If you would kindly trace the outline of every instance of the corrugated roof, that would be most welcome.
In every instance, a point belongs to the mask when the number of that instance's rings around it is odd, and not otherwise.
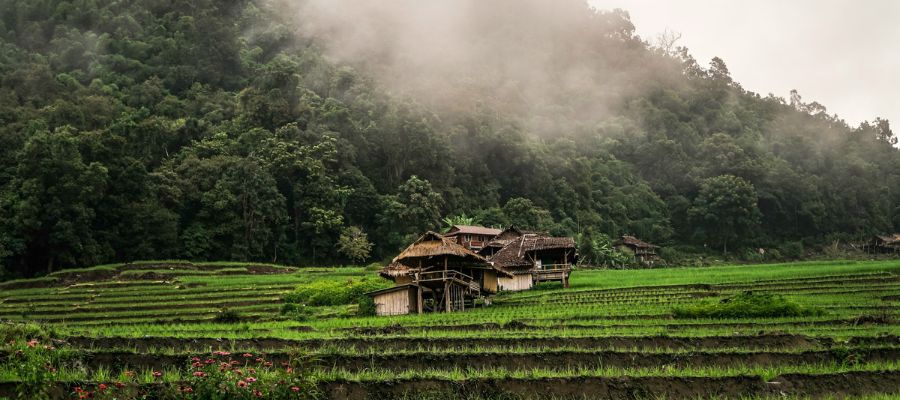
[[[451,229],[447,234],[448,236],[452,235],[461,234],[471,234],[493,236],[500,234],[502,230],[493,228],[489,228],[481,226],[459,225],[454,225]]]

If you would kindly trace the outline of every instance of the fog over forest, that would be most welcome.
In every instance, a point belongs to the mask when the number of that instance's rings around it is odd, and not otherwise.
[[[615,237],[628,233],[665,246],[663,256],[673,262],[707,256],[752,259],[761,246],[772,260],[794,259],[881,233],[900,231],[900,157],[889,121],[880,119],[850,127],[822,105],[797,94],[783,98],[750,93],[729,71],[727,59],[698,60],[680,43],[639,37],[627,11],[594,9],[581,0],[411,1],[368,2],[343,0],[109,1],[87,7],[82,0],[0,1],[0,170],[0,276],[31,276],[58,269],[140,259],[241,260],[311,265],[383,261],[425,230],[441,230],[444,217],[466,217],[485,226],[513,226],[576,237],[582,258],[589,261]],[[346,242],[372,245],[363,257],[347,252]]]

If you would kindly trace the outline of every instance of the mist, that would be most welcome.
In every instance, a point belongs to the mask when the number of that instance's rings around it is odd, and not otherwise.
[[[609,116],[622,102],[623,98],[651,84],[659,88],[660,69],[674,67],[659,65],[659,57],[651,58],[624,11],[597,11],[583,1],[507,0],[492,1],[458,0],[415,1],[403,0],[371,2],[344,0],[310,0],[282,5],[288,14],[294,16],[300,34],[314,39],[334,61],[359,67],[395,96],[410,97],[446,115],[469,113],[480,106],[488,106],[492,111],[515,114],[534,133],[551,135],[570,128],[572,123],[590,124]]]

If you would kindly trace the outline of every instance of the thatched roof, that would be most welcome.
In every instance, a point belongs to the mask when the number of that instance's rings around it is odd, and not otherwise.
[[[405,276],[417,271],[418,271],[418,268],[411,268],[398,262],[392,262],[381,270],[379,273],[380,276],[387,279],[394,279],[401,276]]]
[[[575,242],[573,238],[569,237],[553,237],[534,234],[524,234],[516,239],[510,240],[509,243],[492,256],[490,260],[495,266],[499,266],[505,268],[515,268],[532,266],[533,264],[526,256],[528,252],[556,249],[575,249]]]
[[[486,259],[451,240],[435,232],[429,231],[420,237],[391,261],[394,263],[411,263],[413,259],[443,256],[451,256],[460,258],[477,263],[487,263]]]
[[[459,225],[454,225],[446,234],[446,236],[453,236],[459,234],[471,234],[478,235],[495,236],[503,232],[499,229],[485,227],[481,226]]]
[[[658,248],[660,247],[640,240],[633,236],[625,235],[618,240],[613,243],[614,246],[624,245],[635,248]]]

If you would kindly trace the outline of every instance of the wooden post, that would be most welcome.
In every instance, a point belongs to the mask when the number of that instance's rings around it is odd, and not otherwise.
[[[417,285],[417,310],[418,314],[423,314],[423,290],[421,286],[422,285]]]
[[[445,312],[450,312],[452,311],[450,297],[450,285],[448,280],[445,280],[444,285]]]

